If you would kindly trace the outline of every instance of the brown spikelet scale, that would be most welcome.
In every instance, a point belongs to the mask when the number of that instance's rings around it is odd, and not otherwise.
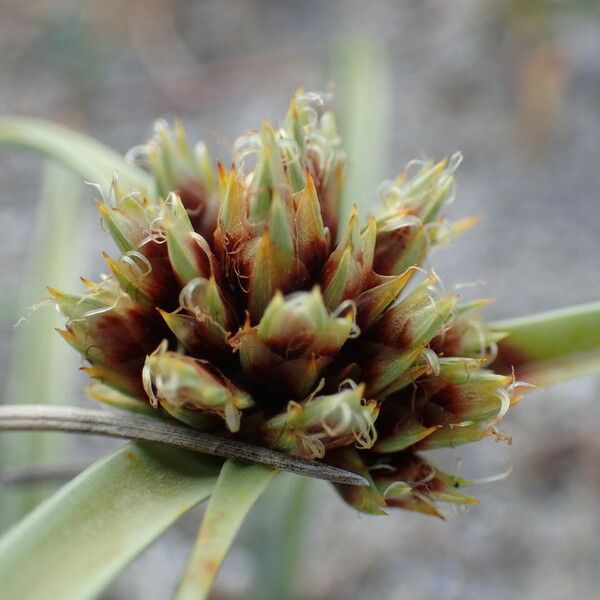
[[[346,222],[339,222],[345,159],[333,117],[322,95],[298,91],[280,128],[269,124],[236,140],[231,169],[212,162],[203,143],[191,148],[179,123],[173,130],[159,121],[152,139],[131,153],[155,176],[155,195],[124,193],[114,184],[111,199],[97,204],[104,223],[121,255],[105,255],[110,274],[95,284],[88,282],[82,296],[51,291],[67,322],[63,337],[85,357],[93,382],[88,392],[92,398],[126,408],[142,406],[190,425],[360,472],[372,483],[370,488],[339,487],[342,496],[358,510],[378,514],[390,505],[439,516],[437,501],[471,504],[476,501],[457,489],[469,483],[441,472],[416,453],[420,450],[454,446],[483,439],[517,399],[514,380],[487,369],[501,335],[488,329],[478,315],[485,301],[460,304],[456,293],[446,293],[436,277],[421,268],[429,250],[472,224],[471,219],[452,224],[438,215],[454,194],[454,175],[461,155],[439,162],[413,162],[393,181],[385,182],[370,214],[362,215],[355,206]]]

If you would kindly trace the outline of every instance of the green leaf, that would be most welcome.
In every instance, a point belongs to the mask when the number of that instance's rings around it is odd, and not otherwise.
[[[494,369],[508,371],[514,366],[516,376],[520,379],[539,386],[545,386],[587,375],[600,373],[600,302],[594,302],[518,318],[500,321],[490,324],[494,330],[508,332],[509,336],[500,342],[498,357],[494,365]]]
[[[67,287],[80,273],[85,271],[84,254],[79,251],[82,185],[79,178],[54,162],[48,162],[44,167],[40,200],[35,219],[36,223],[33,235],[28,244],[31,250],[15,309],[16,315],[25,315],[31,310],[26,308],[48,295],[46,287],[49,281],[60,288]],[[53,329],[63,324],[59,315],[49,306],[32,314],[26,322],[21,322],[14,332],[5,395],[12,403],[29,403],[42,401],[49,404],[68,402],[75,392],[80,360]],[[47,464],[57,461],[64,448],[64,437],[53,434],[35,432],[3,437],[0,454],[0,468]],[[0,489],[0,531],[14,524],[46,496],[50,489],[45,483],[20,488]],[[7,326],[12,326],[18,319],[14,318]]]
[[[228,460],[223,467],[205,514],[196,543],[175,596],[175,600],[200,600],[207,598],[218,571],[247,513],[277,472],[270,467],[254,464],[247,464],[232,460]]]
[[[348,219],[354,202],[358,205],[362,218],[371,211],[369,204],[374,191],[387,173],[391,145],[390,124],[393,120],[393,97],[391,61],[384,45],[371,37],[353,35],[352,39],[333,47],[332,60],[336,83],[339,127],[347,155],[349,168],[344,190],[339,222],[344,224]]]
[[[115,453],[92,466],[37,508],[0,539],[0,580],[3,597],[33,600],[53,598],[68,600],[94,598],[129,563],[173,523],[194,506],[208,497],[214,488],[222,462],[211,457],[155,444],[135,443],[126,445]]]
[[[60,162],[87,180],[99,184],[104,194],[108,195],[112,178],[117,175],[120,186],[124,191],[139,190],[146,193],[154,192],[151,176],[141,169],[126,162],[122,155],[90,137],[60,125],[45,120],[27,117],[5,117],[0,120],[0,146],[18,146],[36,151]]]
[[[270,486],[269,493],[263,496],[252,511],[252,517],[245,528],[242,542],[255,559],[257,566],[252,590],[248,593],[248,597],[266,600],[282,600],[299,597],[299,583],[297,575],[301,564],[307,535],[309,515],[314,501],[313,486],[316,482],[311,478],[287,473],[283,473]]]

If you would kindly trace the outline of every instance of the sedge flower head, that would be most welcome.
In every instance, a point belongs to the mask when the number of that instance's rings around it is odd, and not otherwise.
[[[454,175],[462,157],[457,154],[448,160],[411,162],[395,180],[383,183],[371,212],[362,216],[354,206],[345,220],[339,218],[346,160],[333,116],[321,95],[299,91],[293,98],[285,119],[278,128],[266,123],[235,141],[231,168],[214,164],[203,142],[191,147],[181,125],[156,124],[154,137],[129,154],[153,174],[154,192],[122,191],[115,182],[110,198],[97,202],[102,219],[119,252],[105,257],[109,273],[77,296],[50,290],[67,321],[63,337],[84,356],[92,382],[87,391],[92,398],[125,409],[151,412],[205,431],[231,436],[303,457],[317,459],[364,474],[372,484],[367,488],[338,485],[343,498],[362,511],[378,514],[390,505],[439,516],[438,502],[469,504],[476,501],[461,490],[468,482],[438,470],[421,455],[422,451],[474,442],[496,432],[495,426],[518,397],[513,379],[488,369],[501,334],[488,329],[479,317],[485,301],[460,303],[457,294],[445,292],[436,275],[422,268],[429,252],[473,224],[472,218],[450,223],[439,214],[454,195]]]

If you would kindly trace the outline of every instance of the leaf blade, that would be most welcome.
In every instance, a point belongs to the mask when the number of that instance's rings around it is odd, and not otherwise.
[[[247,464],[232,460],[228,460],[223,467],[211,498],[207,507],[197,539],[186,569],[174,596],[175,600],[201,600],[207,597],[221,565],[246,515],[276,473],[272,468],[255,464]]]
[[[84,269],[85,253],[81,252],[78,230],[81,210],[82,183],[76,175],[54,162],[47,162],[44,166],[39,204],[37,209],[35,230],[30,243],[31,249],[23,279],[16,311],[23,313],[26,307],[45,295],[47,282],[51,279],[59,288],[66,287]],[[44,310],[37,313],[16,329],[13,335],[10,366],[8,371],[5,397],[16,403],[28,403],[43,398],[43,403],[54,404],[73,398],[76,386],[78,359],[53,330],[63,324],[54,310]],[[62,437],[43,433],[34,433],[6,437],[1,445],[0,468],[49,464],[63,454],[66,445]],[[51,489],[45,485],[37,485],[24,489],[0,489],[0,532],[15,523],[44,498]],[[72,218],[63,218],[66,213]]]
[[[261,498],[253,511],[244,534],[248,550],[256,560],[257,566],[254,578],[254,584],[247,596],[266,600],[280,600],[288,597],[295,598],[300,596],[299,566],[302,564],[304,547],[310,527],[309,516],[314,500],[314,481],[307,477],[283,473],[270,486],[269,493]]]
[[[0,539],[0,580],[6,597],[36,599],[59,598],[66,600],[93,598],[130,562],[182,515],[211,494],[222,462],[213,458],[153,444],[136,443],[127,445],[88,469],[41,505]]]
[[[50,121],[29,117],[5,117],[0,119],[0,146],[17,146],[36,151],[60,162],[86,179],[100,185],[104,194],[108,196],[111,180],[116,172],[121,186],[126,191],[138,190],[147,193],[153,191],[152,177],[140,168],[126,162],[122,155],[91,137]]]
[[[494,369],[506,371],[513,367],[518,378],[539,386],[546,386],[582,376],[600,373],[600,302],[593,302],[517,318],[498,321],[490,324],[491,329],[509,333],[508,337],[498,343],[498,357],[493,365]]]

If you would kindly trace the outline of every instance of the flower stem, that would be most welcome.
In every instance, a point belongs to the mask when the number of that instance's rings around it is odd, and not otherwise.
[[[0,405],[0,431],[34,430],[57,431],[93,434],[121,438],[158,442],[190,450],[228,458],[235,458],[268,465],[277,469],[326,480],[353,485],[367,485],[366,480],[360,475],[321,463],[299,458],[262,447],[197,431],[183,425],[170,423],[139,415],[113,414],[103,411],[61,406],[25,405]]]

